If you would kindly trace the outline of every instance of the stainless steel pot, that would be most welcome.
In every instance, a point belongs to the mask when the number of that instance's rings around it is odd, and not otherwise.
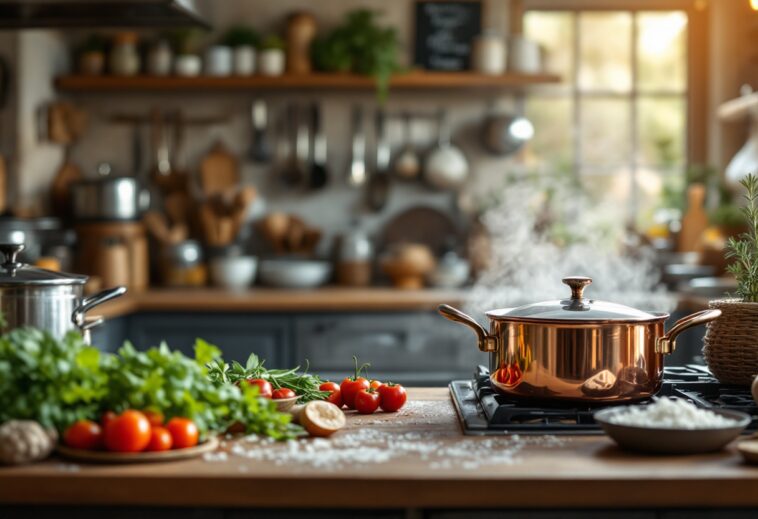
[[[133,177],[124,177],[112,176],[110,166],[106,164],[100,164],[98,168],[99,178],[79,181],[72,185],[72,192],[73,210],[75,218],[80,221],[126,221],[137,220],[148,203],[147,192],[141,188],[137,179]]]
[[[102,323],[102,319],[89,320],[85,317],[89,310],[102,303],[126,293],[126,287],[111,288],[89,297],[83,297],[83,291],[87,276],[57,272],[34,267],[17,261],[17,256],[25,247],[21,244],[0,244],[0,252],[6,257],[0,267],[0,309],[5,321],[5,330],[26,326],[47,330],[54,336],[60,338],[72,330],[78,330],[87,337],[87,330]]]
[[[489,332],[469,316],[447,305],[440,306],[439,311],[444,317],[472,328],[477,335],[479,350],[490,353],[490,376],[492,387],[502,394],[533,399],[590,402],[617,402],[634,400],[652,396],[660,389],[663,373],[663,356],[674,351],[676,337],[685,329],[714,320],[722,314],[719,310],[703,310],[679,320],[668,332],[664,333],[664,324],[669,315],[665,313],[649,313],[622,305],[584,298],[583,290],[593,281],[586,277],[568,277],[562,281],[571,287],[571,297],[563,300],[538,303],[511,309],[500,309],[486,312],[491,324]]]

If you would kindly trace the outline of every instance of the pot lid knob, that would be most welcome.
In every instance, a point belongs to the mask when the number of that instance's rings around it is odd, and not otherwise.
[[[571,276],[571,277],[562,278],[562,282],[570,287],[572,292],[571,299],[574,300],[583,300],[583,293],[585,288],[592,283],[592,279],[588,277],[582,276]]]
[[[24,244],[2,243],[4,244],[0,244],[0,251],[4,256],[4,260],[2,264],[3,267],[9,270],[13,270],[21,266],[21,263],[17,260],[17,256],[24,250],[25,246]]]

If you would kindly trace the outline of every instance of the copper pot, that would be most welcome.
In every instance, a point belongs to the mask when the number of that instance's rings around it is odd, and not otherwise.
[[[439,311],[444,317],[472,328],[477,335],[479,350],[490,353],[490,377],[493,389],[503,394],[534,399],[582,402],[623,402],[653,396],[661,388],[664,355],[674,351],[676,337],[685,329],[714,320],[722,314],[719,310],[704,310],[681,319],[665,334],[663,326],[670,314],[646,312],[622,305],[584,298],[583,291],[593,281],[586,277],[568,277],[562,281],[572,288],[571,298],[532,304],[511,309],[500,309],[486,312],[491,324],[489,332],[469,316],[448,305],[439,306]]]

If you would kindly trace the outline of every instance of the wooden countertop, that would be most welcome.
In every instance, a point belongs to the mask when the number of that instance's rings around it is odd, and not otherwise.
[[[428,289],[418,290],[401,290],[390,288],[357,288],[326,287],[310,290],[295,290],[255,288],[242,292],[206,288],[196,289],[152,289],[139,293],[130,293],[95,308],[90,314],[111,318],[140,311],[191,312],[244,312],[249,311],[272,312],[303,311],[388,311],[433,310],[441,303],[458,304],[465,298],[465,292],[461,290]]]
[[[347,451],[364,450],[374,434],[389,437],[390,452],[403,452],[385,463],[354,461],[343,456],[340,466],[252,459],[230,451],[242,441],[225,441],[226,457],[126,466],[77,465],[57,459],[26,467],[0,468],[0,503],[150,505],[229,507],[450,507],[454,508],[481,507],[624,507],[758,507],[758,467],[744,465],[732,446],[719,453],[686,457],[644,456],[622,452],[605,436],[561,437],[560,441],[550,441],[544,437],[463,437],[447,389],[410,389],[408,406],[397,415],[349,416],[348,427],[326,442],[348,441]],[[291,448],[286,444],[268,444],[261,447],[283,453]],[[324,447],[324,440],[305,440],[313,451]],[[522,445],[510,455],[505,454],[515,444]],[[496,454],[495,463],[479,465]],[[408,447],[431,444],[426,450]]]

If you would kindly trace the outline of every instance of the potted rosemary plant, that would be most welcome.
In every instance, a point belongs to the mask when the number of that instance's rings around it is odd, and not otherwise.
[[[704,356],[711,371],[723,383],[743,385],[750,385],[758,372],[758,177],[751,174],[740,181],[745,190],[744,197],[747,203],[741,210],[748,227],[748,231],[728,240],[726,257],[731,262],[726,268],[737,280],[736,298],[710,302],[710,307],[720,309],[723,316],[708,324],[704,345]]]

